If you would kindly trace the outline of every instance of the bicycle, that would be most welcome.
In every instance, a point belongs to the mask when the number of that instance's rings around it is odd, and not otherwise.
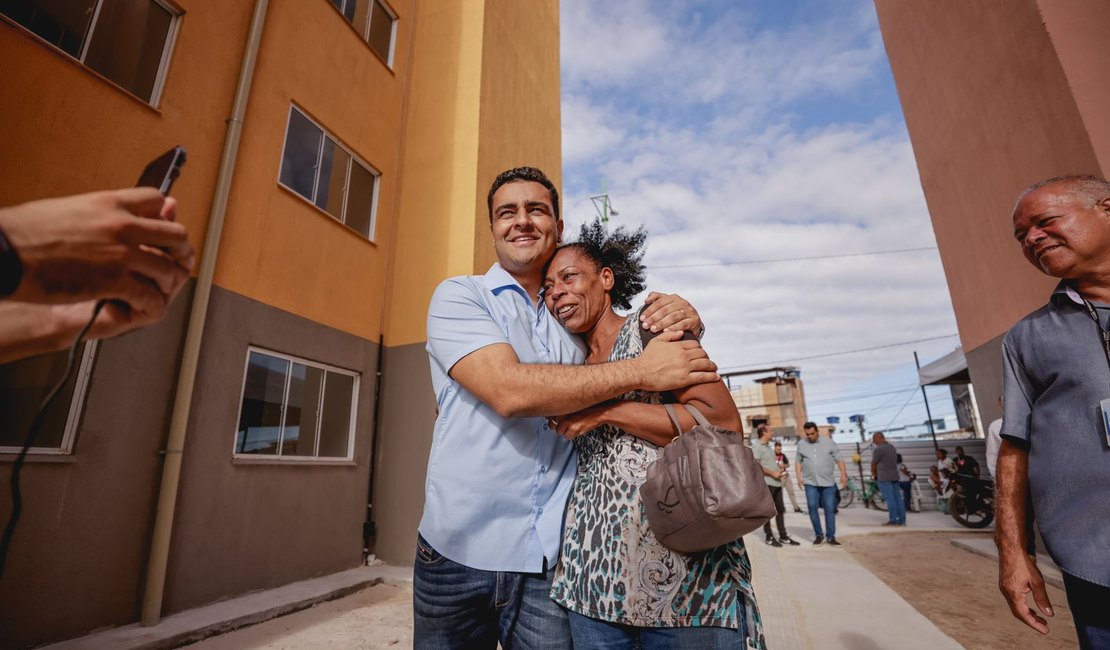
[[[847,487],[839,488],[840,502],[840,507],[847,507],[851,505],[858,496],[861,502],[868,508],[872,508],[882,511],[887,511],[888,507],[878,487],[877,481],[868,479],[862,489],[854,479],[849,478]]]

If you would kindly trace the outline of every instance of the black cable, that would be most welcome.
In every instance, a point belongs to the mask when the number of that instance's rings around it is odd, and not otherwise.
[[[22,510],[22,502],[19,481],[22,466],[30,448],[32,448],[44,421],[46,412],[48,408],[69,380],[73,372],[78,348],[91,328],[107,300],[99,300],[95,305],[91,318],[80,331],[69,349],[66,368],[62,378],[50,391],[34,417],[23,446],[12,466],[10,481],[12,501],[12,511],[0,542],[0,578],[2,578],[10,545]]]

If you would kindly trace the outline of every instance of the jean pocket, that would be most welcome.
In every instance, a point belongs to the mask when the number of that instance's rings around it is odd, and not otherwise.
[[[446,558],[432,547],[419,533],[416,548],[416,559],[422,566],[432,567],[441,564]]]

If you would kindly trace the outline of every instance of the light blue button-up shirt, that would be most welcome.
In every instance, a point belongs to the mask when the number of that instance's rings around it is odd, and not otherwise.
[[[439,410],[428,464],[425,507],[419,527],[420,533],[440,554],[469,567],[493,571],[541,572],[546,558],[552,567],[559,553],[566,503],[576,471],[573,445],[548,428],[543,417],[503,418],[449,376],[450,369],[463,357],[490,344],[509,343],[522,363],[557,364],[582,364],[586,359],[585,347],[577,337],[566,332],[548,312],[541,300],[534,305],[524,289],[496,263],[484,276],[460,276],[443,281],[435,291],[429,309],[427,332],[432,381]]]

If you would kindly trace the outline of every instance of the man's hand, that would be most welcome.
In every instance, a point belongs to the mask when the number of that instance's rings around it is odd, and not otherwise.
[[[1000,552],[999,587],[1007,602],[1014,617],[1040,633],[1045,635],[1049,631],[1047,621],[1029,606],[1027,596],[1031,594],[1037,607],[1043,615],[1051,618],[1054,614],[1045,586],[1044,579],[1034,560],[1021,550],[1006,552]]]
[[[176,203],[152,188],[129,188],[32,202],[0,210],[0,224],[23,264],[23,277],[11,299],[24,302],[55,303],[76,302],[104,298],[120,300],[143,313],[158,313],[184,282],[195,260],[195,253],[188,241],[185,227],[174,222]]]
[[[668,330],[689,331],[699,337],[704,328],[697,310],[687,301],[677,294],[661,294],[657,292],[651,292],[645,300],[645,307],[641,314],[641,326],[653,332]]]
[[[697,342],[680,340],[683,335],[681,331],[669,330],[663,332],[649,343],[640,357],[635,360],[640,370],[644,390],[659,392],[677,389],[696,384],[718,381],[719,377],[715,372],[717,368]]]
[[[605,411],[605,404],[600,404],[577,412],[560,416],[549,418],[549,422],[561,436],[568,440],[572,440],[593,430],[604,424],[603,416]]]

